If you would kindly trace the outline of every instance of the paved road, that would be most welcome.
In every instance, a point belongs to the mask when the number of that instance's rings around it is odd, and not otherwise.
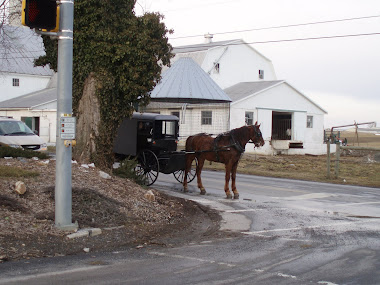
[[[132,250],[103,254],[92,254],[75,257],[65,257],[25,263],[6,263],[0,266],[0,284],[65,284],[69,282],[87,284],[285,284],[380,284],[380,189],[250,176],[238,174],[237,185],[241,195],[239,200],[226,200],[223,189],[224,178],[222,173],[204,171],[202,178],[208,193],[201,197],[193,181],[190,185],[190,192],[185,194],[180,184],[170,175],[161,175],[153,187],[176,196],[191,199],[219,210],[223,217],[222,230],[226,231],[225,237],[172,248],[153,247],[139,250]],[[240,232],[238,236],[227,234],[230,232]]]

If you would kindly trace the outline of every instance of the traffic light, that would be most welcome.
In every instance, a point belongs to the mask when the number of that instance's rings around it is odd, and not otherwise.
[[[44,29],[48,31],[57,31],[59,23],[59,12],[56,0],[22,0],[22,25],[29,26],[27,27],[33,28]]]

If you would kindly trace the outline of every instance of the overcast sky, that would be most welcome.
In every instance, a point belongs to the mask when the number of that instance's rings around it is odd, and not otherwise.
[[[159,12],[165,16],[164,22],[168,28],[174,30],[174,34],[170,36],[170,43],[174,46],[203,43],[204,37],[188,37],[209,33],[214,34],[214,41],[241,39],[249,43],[272,61],[278,79],[284,79],[330,113],[325,117],[325,127],[372,121],[377,121],[377,125],[380,126],[380,17],[374,17],[357,20],[345,21],[243,32],[225,33],[230,32],[299,24],[375,16],[380,16],[380,0],[235,0],[137,0],[136,13],[141,14],[143,10],[149,12]],[[365,34],[379,33],[375,35],[333,38],[329,39],[267,43],[256,43],[258,42]]]

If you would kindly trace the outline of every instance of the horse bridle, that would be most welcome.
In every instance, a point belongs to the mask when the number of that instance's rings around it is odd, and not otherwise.
[[[262,139],[262,134],[259,130],[258,132],[258,127],[255,125],[253,125],[254,129],[255,136],[259,139],[261,137]],[[251,139],[247,142],[250,143],[251,143],[255,144],[255,148],[256,146],[255,141],[254,143]]]

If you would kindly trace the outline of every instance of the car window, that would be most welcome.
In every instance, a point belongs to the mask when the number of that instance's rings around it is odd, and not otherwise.
[[[0,121],[0,135],[23,135],[34,134],[33,131],[30,130],[28,126],[26,126],[23,122],[19,121]]]

